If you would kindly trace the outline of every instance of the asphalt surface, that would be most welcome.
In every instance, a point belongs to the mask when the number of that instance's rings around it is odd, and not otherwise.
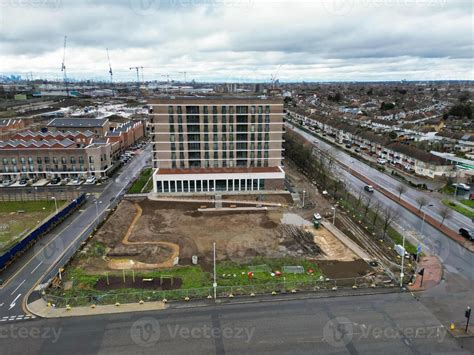
[[[89,196],[85,205],[75,214],[47,235],[28,252],[20,261],[20,265],[15,267],[15,273],[5,275],[9,278],[0,290],[0,323],[4,324],[20,319],[31,319],[25,313],[22,306],[23,299],[50,271],[57,272],[55,266],[65,253],[71,253],[75,252],[77,242],[87,229],[92,228],[95,223],[106,216],[112,204],[118,199],[120,195],[125,193],[124,189],[139,173],[150,157],[150,147],[148,147],[121,169],[108,185]]]
[[[421,296],[421,301],[428,306],[443,324],[447,325],[451,322],[462,321],[465,308],[474,305],[474,254],[464,248],[427,223],[423,223],[422,219],[400,206],[394,201],[376,190],[373,194],[373,200],[378,202],[385,207],[389,207],[398,212],[397,228],[401,229],[414,245],[420,244],[423,251],[439,257],[444,266],[443,279],[440,285]],[[353,158],[346,153],[323,141],[293,126],[295,130],[318,148],[330,152],[335,158],[378,184],[384,188],[396,194],[396,187],[399,183],[397,180],[380,172]],[[354,194],[364,193],[363,188],[366,184],[335,164],[334,169],[339,176],[343,179]],[[472,226],[471,220],[455,212],[452,219],[444,223],[455,230],[461,226]],[[409,195],[408,201],[416,206],[415,198],[424,193],[408,187],[407,192],[402,196]],[[435,218],[441,219],[432,208],[426,212]],[[430,202],[435,204],[440,202],[430,197]]]
[[[358,354],[430,354],[434,353],[465,354],[471,353],[470,349],[464,349],[431,314],[427,309],[407,293],[378,296],[364,296],[230,305],[168,310],[152,312],[55,319],[15,323],[0,329],[2,341],[2,354],[61,354],[66,353],[89,354],[205,354],[282,353],[315,354],[343,353]]]

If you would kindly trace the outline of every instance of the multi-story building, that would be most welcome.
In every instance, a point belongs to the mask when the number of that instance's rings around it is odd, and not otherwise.
[[[284,173],[282,167],[283,102],[279,99],[265,99],[254,97],[170,97],[149,100],[151,108],[151,132],[153,143],[153,162],[156,170],[153,176],[155,193],[163,193],[230,191],[282,190],[284,186]]]
[[[111,144],[91,137],[95,134],[89,131],[81,132],[48,132],[44,133],[28,131],[16,134],[15,139],[0,142],[0,176],[4,179],[14,180],[21,177],[29,177],[50,178],[58,176],[62,178],[81,176],[105,176],[112,167],[111,153]]]

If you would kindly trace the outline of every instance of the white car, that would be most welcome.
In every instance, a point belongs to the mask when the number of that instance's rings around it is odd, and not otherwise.
[[[96,177],[94,176],[90,176],[86,179],[85,184],[90,185],[92,185],[96,183]]]
[[[386,160],[382,158],[378,158],[377,161],[379,164],[384,165],[387,161]]]
[[[7,179],[2,181],[2,185],[6,187],[7,186],[11,185],[12,183],[12,181]]]
[[[82,179],[80,177],[75,177],[77,178],[73,178],[71,181],[72,185],[81,185],[82,183]]]

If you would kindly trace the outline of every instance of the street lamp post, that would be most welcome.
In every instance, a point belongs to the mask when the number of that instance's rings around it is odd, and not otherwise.
[[[423,235],[424,226],[425,222],[426,212],[423,208],[423,216],[421,228],[421,234]],[[433,204],[430,204],[425,207],[433,207]]]
[[[54,196],[50,198],[53,200],[54,200],[55,205],[56,215],[58,213],[58,209],[56,197],[55,198]]]
[[[305,204],[305,195],[306,191],[304,189],[303,191],[303,195],[302,204],[302,208],[304,208]]]
[[[334,226],[335,224],[336,208],[336,206],[332,207],[331,206],[331,210],[333,211],[333,220],[332,222]]]
[[[400,282],[400,287],[403,287],[404,269],[405,250],[405,233],[403,233],[402,251],[403,251],[402,259],[401,264]]]
[[[216,296],[217,292],[216,288],[217,288],[216,270],[216,244],[214,241],[213,246],[213,270],[214,268],[213,275],[214,273],[213,281],[214,299],[215,300],[216,300]]]

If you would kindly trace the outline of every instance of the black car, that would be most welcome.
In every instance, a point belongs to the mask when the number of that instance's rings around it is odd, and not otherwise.
[[[27,185],[28,179],[26,178],[21,178],[19,182],[19,185]]]
[[[472,230],[468,230],[464,228],[460,228],[459,230],[459,234],[467,239],[471,241],[474,241],[474,231]]]
[[[59,177],[55,177],[51,180],[51,184],[59,184],[61,180],[61,178]]]

